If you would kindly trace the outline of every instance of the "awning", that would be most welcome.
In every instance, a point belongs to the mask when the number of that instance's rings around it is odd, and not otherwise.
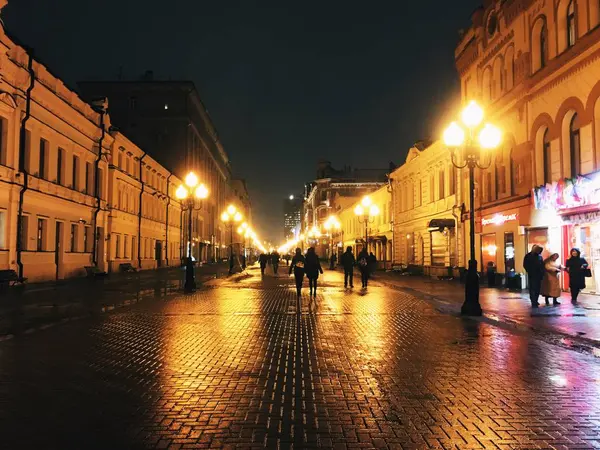
[[[377,235],[375,236],[369,236],[368,239],[369,242],[380,241],[384,243],[386,243],[388,239],[385,235]],[[357,244],[362,244],[364,243],[364,239],[359,239],[361,238],[355,240],[356,245]]]
[[[455,226],[455,219],[433,219],[429,222],[428,227],[431,228],[454,228]]]

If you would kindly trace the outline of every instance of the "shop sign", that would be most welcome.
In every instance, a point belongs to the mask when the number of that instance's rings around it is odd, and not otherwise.
[[[512,214],[507,215],[501,214],[497,214],[491,218],[486,219],[486,218],[482,219],[482,225],[486,226],[487,225],[501,225],[505,223],[505,222],[516,221],[518,218],[517,212]]]
[[[600,222],[600,212],[596,211],[591,212],[563,216],[562,223],[567,224],[580,224]]]
[[[535,209],[542,210],[562,210],[600,203],[600,179],[597,178],[593,180],[586,177],[579,176],[575,178],[566,178],[553,183],[534,188],[533,192],[534,204]]]

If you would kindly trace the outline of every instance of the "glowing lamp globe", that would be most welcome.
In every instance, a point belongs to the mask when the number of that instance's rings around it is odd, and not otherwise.
[[[364,209],[361,205],[357,205],[354,210],[355,215],[359,216],[363,216],[364,214]]]
[[[446,146],[451,147],[458,147],[463,144],[465,139],[465,135],[464,131],[456,122],[452,122],[449,126],[444,132],[443,136],[443,140]]]
[[[206,199],[208,196],[208,190],[204,184],[200,184],[196,189],[195,192],[195,196],[200,199]]]
[[[484,114],[483,110],[475,101],[471,101],[463,111],[461,117],[462,120],[465,125],[470,128],[476,127],[482,122]]]
[[[490,124],[486,124],[480,132],[479,137],[479,141],[482,148],[487,149],[496,149],[500,144],[502,139],[502,135],[500,130],[496,127]]]
[[[371,216],[375,216],[379,215],[380,211],[377,205],[371,205],[371,206],[369,210],[369,215]]]
[[[198,182],[198,177],[192,172],[191,172],[186,176],[185,181],[185,183],[188,187],[193,188],[197,186]]]
[[[231,205],[229,205],[227,209],[227,213],[232,216],[234,216],[236,212],[236,210],[235,206]]]
[[[177,199],[183,200],[184,199],[188,196],[188,190],[182,185],[180,185],[177,189],[175,193]]]

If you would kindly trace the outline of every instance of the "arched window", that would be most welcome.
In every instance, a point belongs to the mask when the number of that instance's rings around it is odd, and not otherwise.
[[[532,73],[534,73],[543,68],[547,65],[548,57],[548,38],[546,20],[544,16],[540,16],[535,21],[532,29],[531,38],[531,53],[532,61],[531,59]]]
[[[488,66],[484,71],[482,81],[482,95],[485,102],[489,102],[493,99],[492,92],[492,69]]]
[[[580,127],[578,115],[579,114],[575,113],[572,118],[569,127],[569,137],[571,172],[571,177],[574,178],[580,173],[581,167],[581,159],[580,136]]]
[[[509,151],[510,186],[510,191],[511,195],[515,195],[517,185],[520,184],[518,163],[515,161],[514,152],[514,148]]]
[[[576,36],[576,32],[575,9],[575,4],[574,0],[571,0],[568,6],[567,11],[567,18],[566,16],[567,24],[567,47],[571,47],[575,44]]]
[[[546,129],[543,136],[542,146],[543,160],[543,169],[544,175],[543,180],[545,184],[551,183],[552,179],[551,151],[551,145],[549,135],[549,131],[550,130]]]
[[[506,74],[504,86],[507,91],[511,90],[514,86],[514,80],[515,76],[514,69],[514,48],[512,45],[507,51],[504,58],[505,68],[505,74]]]
[[[494,61],[493,68],[493,83],[494,87],[492,91],[493,98],[499,98],[502,94],[504,90],[504,77],[503,62],[501,57],[499,57]]]

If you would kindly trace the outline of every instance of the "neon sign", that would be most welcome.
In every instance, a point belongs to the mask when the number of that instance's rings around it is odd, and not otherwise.
[[[497,214],[491,218],[485,219],[482,220],[482,225],[501,225],[505,223],[505,222],[516,221],[518,218],[517,212],[512,214],[507,215],[501,214]]]
[[[589,178],[578,176],[579,177],[562,179],[557,182],[551,183],[535,188],[533,192],[534,205],[536,209],[540,210],[544,209],[549,210],[562,210],[574,208],[582,206],[592,205],[600,203],[600,177]]]

